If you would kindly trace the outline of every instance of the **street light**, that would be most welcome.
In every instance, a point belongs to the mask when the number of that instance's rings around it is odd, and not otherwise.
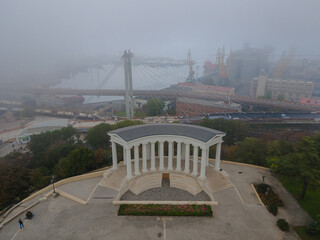
[[[55,194],[56,193],[55,190],[54,181],[55,183],[55,176],[53,175],[52,174],[51,183],[53,187],[53,193]]]

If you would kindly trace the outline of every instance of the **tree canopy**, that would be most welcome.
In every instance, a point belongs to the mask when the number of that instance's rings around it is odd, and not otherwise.
[[[101,148],[107,148],[110,144],[109,140],[111,139],[107,133],[112,130],[112,128],[110,124],[105,123],[101,123],[101,124],[89,129],[86,135],[86,140],[89,145],[96,149]]]
[[[36,155],[42,152],[50,145],[59,140],[73,142],[72,138],[75,133],[75,129],[72,127],[65,127],[67,128],[63,128],[60,130],[56,130],[52,132],[47,131],[43,133],[35,135],[32,135],[31,140],[28,144],[28,147],[31,152]]]
[[[222,119],[203,119],[200,124],[201,126],[210,128],[222,131],[226,133],[226,135],[224,138],[224,142],[228,145],[232,145],[239,141],[243,140],[247,134],[247,127],[242,123],[238,121]]]
[[[120,128],[136,125],[142,124],[143,122],[136,120],[124,120],[112,125],[106,123],[102,123],[93,127],[89,129],[86,135],[86,138],[87,144],[95,149],[101,148],[105,149],[109,147],[110,145],[110,138],[108,134],[109,131]]]
[[[151,98],[153,99],[149,99],[146,104],[147,115],[152,116],[161,115],[165,106],[165,102],[160,99],[156,98]]]
[[[318,133],[317,135],[304,137],[297,145],[295,151],[287,154],[282,158],[280,158],[277,164],[278,166],[277,171],[282,174],[301,180],[303,184],[300,195],[300,199],[304,199],[307,189],[309,185],[320,186],[320,147],[320,134]]]
[[[239,147],[237,148],[236,153],[235,152],[237,161],[243,162],[256,165],[265,166],[266,166],[266,162],[267,148],[266,144],[259,139],[250,137],[248,137],[243,140],[245,141],[238,142]]]

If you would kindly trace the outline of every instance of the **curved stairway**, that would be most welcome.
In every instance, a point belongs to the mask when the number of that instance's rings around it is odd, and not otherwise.
[[[181,189],[189,192],[194,195],[195,195],[203,191],[203,189],[200,185],[198,181],[195,177],[189,176],[187,174],[175,173],[170,173],[170,187],[173,187]]]
[[[162,173],[147,173],[138,176],[132,179],[129,184],[129,190],[135,194],[137,195],[145,191],[150,189],[155,188],[161,187],[162,183]]]

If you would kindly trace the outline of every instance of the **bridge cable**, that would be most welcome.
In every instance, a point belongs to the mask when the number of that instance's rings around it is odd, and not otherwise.
[[[160,81],[165,80],[171,87],[172,83],[170,81],[166,80],[168,78],[164,77],[161,77],[164,75],[162,74],[158,71],[155,70],[157,69],[151,68],[150,67],[149,72],[156,76],[157,79],[159,79],[161,80],[156,82],[162,82]],[[180,96],[180,97],[184,97],[180,91],[176,91],[176,94]],[[182,116],[183,115],[188,116],[188,115],[185,111],[181,109],[181,112],[183,112]],[[170,98],[172,99],[172,95],[171,97],[167,97]],[[166,95],[165,92],[164,95]],[[162,87],[163,89],[163,86]]]
[[[146,76],[145,74],[140,67],[135,67],[135,72],[139,75],[139,79],[143,81],[144,82],[145,82],[144,77],[145,76]],[[165,111],[165,112],[168,117],[168,114],[166,110],[161,108],[160,105],[157,105],[157,107],[161,112]],[[145,83],[144,85],[146,86]]]
[[[148,69],[147,69],[143,66],[142,66],[147,73],[152,74],[152,77],[156,79],[156,83],[158,83],[157,86],[159,86],[159,83],[164,81],[163,80],[165,80],[167,82],[169,81],[167,80],[165,79],[167,78],[162,77],[163,75],[164,74],[160,75],[158,74],[160,73],[155,72],[152,67]],[[159,93],[163,96],[163,97],[169,99],[167,98],[172,99],[172,96],[170,96],[166,95],[163,91]],[[161,91],[164,87],[167,87],[167,83],[166,85],[166,86],[164,84],[160,84],[160,89]],[[183,111],[186,116],[187,116],[186,112],[184,111]],[[169,82],[169,85],[173,85],[171,84],[173,83]]]

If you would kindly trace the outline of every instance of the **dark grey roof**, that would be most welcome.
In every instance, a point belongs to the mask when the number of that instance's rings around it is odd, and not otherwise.
[[[207,142],[212,138],[217,135],[225,134],[225,133],[212,129],[198,126],[183,124],[142,124],[144,125],[139,125],[123,128],[117,129],[109,132],[109,134],[116,134],[120,137],[127,142],[136,139],[149,136],[156,135],[176,135],[188,137],[199,140],[203,142]]]

